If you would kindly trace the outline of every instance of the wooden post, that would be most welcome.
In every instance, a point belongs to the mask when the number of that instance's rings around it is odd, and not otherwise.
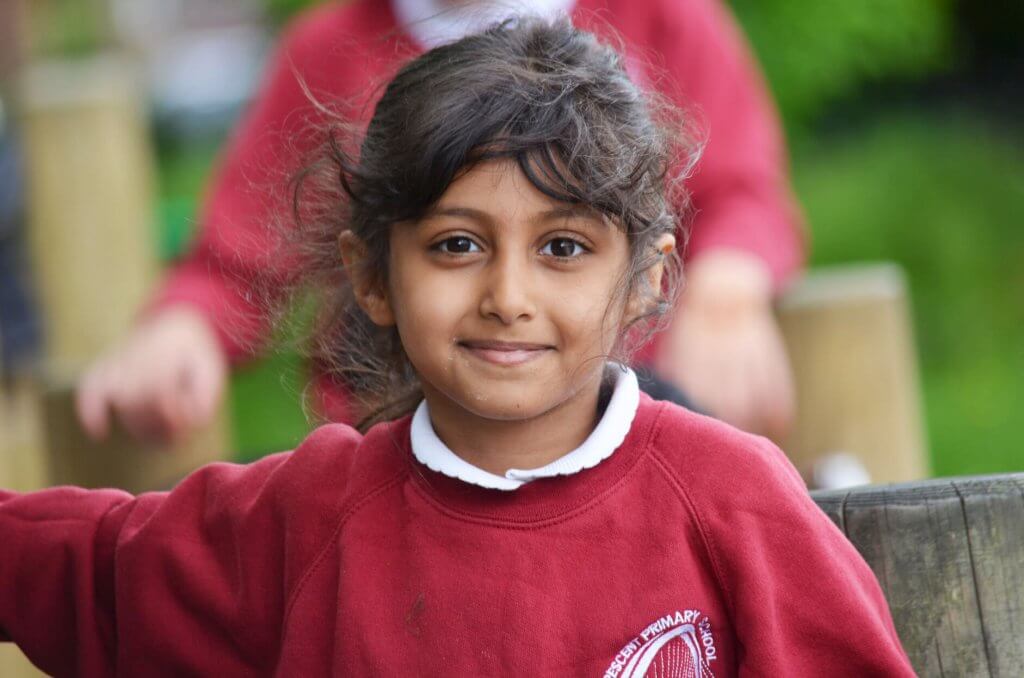
[[[905,281],[900,268],[891,264],[849,266],[813,271],[780,299],[779,318],[794,369],[797,392],[797,420],[792,434],[782,445],[804,477],[809,479],[814,462],[840,452],[854,455],[863,463],[873,482],[899,482],[927,478],[928,471],[921,412],[916,353],[914,349]]]
[[[119,59],[109,56],[74,62],[50,62],[28,66],[20,98],[26,157],[30,245],[47,335],[47,364],[60,372],[79,370],[126,332],[159,272],[154,242],[152,186],[153,161],[140,96],[131,67]]]
[[[137,444],[119,433],[102,446],[91,442],[78,425],[72,405],[73,383],[84,367],[128,332],[160,271],[154,244],[152,178],[154,163],[138,80],[128,61],[110,55],[75,61],[29,64],[22,80],[20,103],[27,166],[29,239],[46,335],[45,363],[40,385],[49,483],[117,487],[137,491],[165,488],[200,464],[230,456],[223,412],[212,426],[172,449],[156,451]]]
[[[978,676],[1013,677],[1024,676],[1024,493],[1024,473],[1000,476],[934,480],[925,482],[814,493],[815,500],[858,549],[877,576],[887,598],[900,637],[917,672],[923,676]]]

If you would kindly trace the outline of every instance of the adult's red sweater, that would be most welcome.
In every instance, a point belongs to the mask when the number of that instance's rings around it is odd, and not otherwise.
[[[401,63],[422,50],[397,24],[388,0],[357,0],[343,4],[330,4],[306,14],[285,33],[259,93],[230,141],[212,188],[193,250],[171,273],[158,296],[157,305],[188,303],[206,314],[232,359],[244,358],[259,347],[267,331],[259,292],[296,273],[281,269],[284,260],[266,225],[289,214],[286,190],[288,174],[299,166],[309,138],[307,123],[316,114],[296,75],[301,75],[311,92],[324,103],[344,102],[366,120],[382,88]],[[751,253],[765,262],[778,286],[800,268],[804,254],[798,213],[789,191],[784,147],[776,116],[757,68],[733,19],[718,0],[577,0],[572,18],[578,26],[605,35],[610,25],[625,44],[631,72],[643,87],[657,88],[699,119],[708,139],[704,154],[689,184],[697,211],[686,255],[691,258],[713,248],[732,248]]]
[[[430,471],[411,456],[408,418],[373,428],[364,438],[343,424],[319,428],[297,449],[245,466],[214,464],[192,474],[170,493],[143,494],[58,488],[22,495],[0,491],[0,634],[16,641],[39,667],[58,676],[321,676],[643,676],[871,676],[913,676],[878,585],[862,558],[812,502],[795,471],[772,444],[686,410],[644,397],[624,443],[605,462],[573,475],[536,480],[511,493],[481,488]]]

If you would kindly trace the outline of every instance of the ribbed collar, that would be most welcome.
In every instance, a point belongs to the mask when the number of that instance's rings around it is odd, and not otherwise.
[[[391,0],[392,9],[398,22],[422,48],[428,49],[454,41],[464,36],[481,30],[492,24],[515,15],[527,15],[551,18],[557,15],[571,12],[576,0],[495,0],[448,5],[440,0]]]
[[[595,466],[609,457],[622,443],[629,431],[637,411],[639,400],[639,388],[635,373],[631,369],[614,366],[612,371],[616,378],[613,392],[604,413],[592,432],[579,447],[543,467],[532,469],[510,469],[502,476],[490,473],[467,462],[450,450],[436,434],[430,420],[429,409],[425,400],[420,403],[411,421],[410,440],[413,454],[418,461],[432,470],[480,487],[509,491],[518,489],[530,481],[562,475],[570,475]]]

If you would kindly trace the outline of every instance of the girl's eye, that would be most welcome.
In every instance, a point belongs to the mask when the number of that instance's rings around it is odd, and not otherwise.
[[[545,245],[542,249],[542,253],[559,258],[574,258],[583,254],[587,251],[585,247],[577,241],[570,238],[554,238]]]
[[[481,248],[471,239],[464,236],[453,236],[437,243],[434,248],[442,252],[449,254],[459,254],[479,252]]]

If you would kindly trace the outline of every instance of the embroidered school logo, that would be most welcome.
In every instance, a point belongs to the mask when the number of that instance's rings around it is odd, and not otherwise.
[[[698,610],[685,610],[666,615],[654,621],[622,648],[604,674],[604,678],[642,678],[646,676],[661,678],[713,678],[711,667],[717,656],[710,620]]]

